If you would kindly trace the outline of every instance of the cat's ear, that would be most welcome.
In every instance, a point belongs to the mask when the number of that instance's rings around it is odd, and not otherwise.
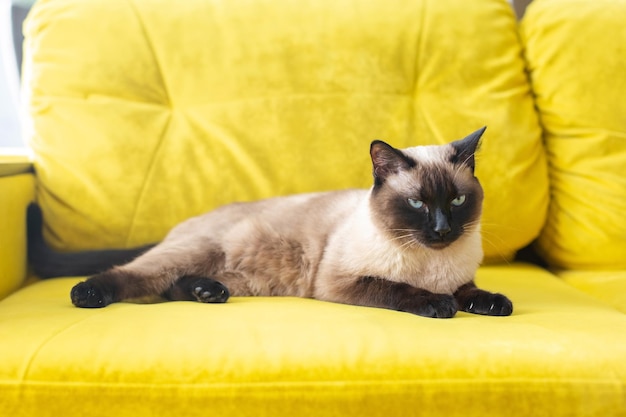
[[[390,175],[415,166],[415,162],[401,151],[380,140],[371,142],[370,151],[373,167],[373,173],[376,185],[382,184],[386,178]]]
[[[454,152],[451,158],[451,162],[455,164],[464,164],[470,168],[474,173],[475,167],[475,153],[479,147],[481,138],[487,127],[485,126],[462,139],[455,141],[450,144],[452,147]]]

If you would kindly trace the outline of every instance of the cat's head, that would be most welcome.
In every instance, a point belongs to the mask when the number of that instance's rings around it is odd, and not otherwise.
[[[399,150],[381,141],[372,142],[370,150],[373,165],[374,181],[370,204],[375,222],[401,245],[411,246],[417,243],[433,249],[442,249],[459,239],[465,232],[478,230],[482,210],[483,190],[474,174],[475,166],[474,156],[486,126],[464,138],[445,145],[435,146],[421,146]]]

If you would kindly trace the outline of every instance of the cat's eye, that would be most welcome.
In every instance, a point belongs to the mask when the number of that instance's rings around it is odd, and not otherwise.
[[[451,201],[451,204],[454,206],[458,207],[462,205],[463,205],[466,200],[466,196],[464,195],[460,195]]]
[[[410,198],[408,200],[409,205],[414,208],[417,209],[419,209],[423,207],[424,205],[423,201]]]

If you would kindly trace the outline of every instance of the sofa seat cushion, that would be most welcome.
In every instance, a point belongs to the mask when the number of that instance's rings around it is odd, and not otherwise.
[[[626,270],[615,270],[611,271],[599,270],[595,271],[575,270],[560,270],[555,273],[566,282],[576,288],[591,295],[625,313],[626,313]]]
[[[150,304],[118,303],[103,309],[74,309],[67,296],[76,278],[41,281],[0,302],[0,416],[144,416],[158,414],[162,416],[242,416],[431,415],[460,416],[509,415],[512,409],[517,416],[623,416],[626,409],[626,332],[626,316],[561,282],[538,267],[519,265],[484,267],[479,272],[479,285],[509,295],[516,305],[511,317],[485,317],[461,313],[449,320],[429,319],[398,312],[293,298],[235,298],[220,306],[178,301]]]

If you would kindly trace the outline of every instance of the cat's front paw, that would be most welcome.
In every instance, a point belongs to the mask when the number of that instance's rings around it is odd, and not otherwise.
[[[192,283],[191,290],[192,294],[198,302],[207,303],[225,303],[228,299],[230,295],[228,289],[224,285],[219,282],[209,278],[200,278]]]
[[[513,303],[505,296],[498,293],[492,293],[484,291],[478,291],[466,299],[461,306],[462,310],[470,313],[493,316],[508,316],[512,314],[513,310]]]
[[[86,281],[78,284],[73,287],[70,294],[72,303],[77,307],[86,308],[98,308],[105,307],[113,301],[111,297],[107,297],[102,290],[101,290],[88,281]]]
[[[411,302],[404,306],[401,310],[426,317],[435,318],[452,318],[458,310],[458,305],[453,295],[429,293],[423,296],[412,299]]]

